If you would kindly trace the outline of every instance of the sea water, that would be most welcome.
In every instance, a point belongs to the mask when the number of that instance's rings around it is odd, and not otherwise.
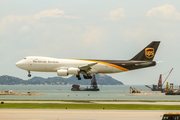
[[[148,100],[167,100],[180,101],[180,95],[154,95],[137,95],[131,96],[127,95],[130,93],[130,85],[107,85],[99,86],[100,91],[71,91],[72,86],[68,85],[0,85],[0,92],[2,92],[6,90],[13,90],[14,93],[23,93],[32,92],[45,93],[48,95],[0,95],[0,99],[10,99],[8,100],[14,99],[19,100],[17,99],[32,100]],[[160,91],[150,91],[150,89],[142,85],[131,85],[131,87],[134,87],[141,91],[145,92],[160,93]],[[85,87],[85,89],[89,85],[81,85],[81,87]],[[179,86],[175,86],[176,88]]]

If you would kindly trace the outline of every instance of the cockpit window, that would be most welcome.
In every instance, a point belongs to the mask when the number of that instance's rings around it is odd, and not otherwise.
[[[25,57],[24,59],[26,59]]]

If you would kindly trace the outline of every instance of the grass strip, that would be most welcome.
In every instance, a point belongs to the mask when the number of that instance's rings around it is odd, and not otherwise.
[[[28,100],[24,99],[0,99],[0,101],[55,101],[70,102],[180,102],[180,100],[35,100],[37,99],[33,100],[27,99]]]
[[[49,103],[6,103],[4,104],[0,104],[0,109],[94,109],[101,110],[99,109],[112,110],[180,110],[180,105],[146,105],[126,104],[67,104]]]

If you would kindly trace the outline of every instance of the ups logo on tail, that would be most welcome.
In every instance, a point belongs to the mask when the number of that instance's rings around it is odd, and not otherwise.
[[[146,48],[145,51],[145,56],[150,59],[150,58],[154,57],[154,48]]]

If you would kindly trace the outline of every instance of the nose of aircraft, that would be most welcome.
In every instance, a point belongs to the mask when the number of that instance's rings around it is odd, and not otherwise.
[[[22,69],[23,67],[23,63],[24,62],[20,61],[15,64],[17,67]]]

